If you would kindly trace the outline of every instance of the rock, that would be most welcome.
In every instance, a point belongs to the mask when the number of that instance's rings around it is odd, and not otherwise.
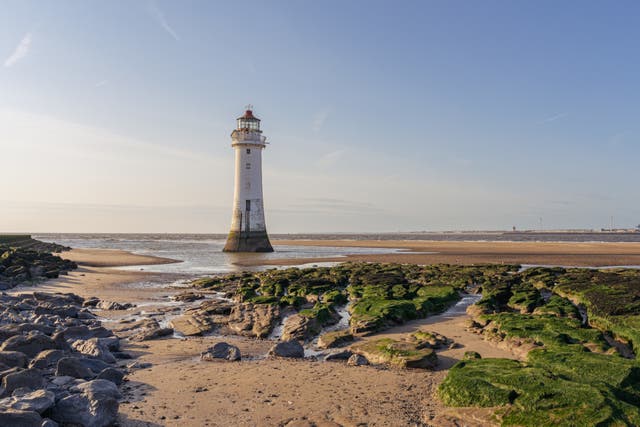
[[[437,355],[433,349],[422,347],[417,342],[395,340],[388,338],[383,338],[365,341],[351,347],[353,351],[366,357],[371,363],[386,364],[402,368],[411,368],[434,369],[438,362]]]
[[[309,317],[298,314],[293,314],[287,318],[284,324],[283,331],[281,339],[285,341],[295,340],[306,341],[318,334],[321,331],[322,327],[319,321],[313,317]]]
[[[91,370],[94,374],[98,374],[105,369],[111,367],[109,364],[99,359],[87,358],[80,358],[80,363],[84,366]]]
[[[317,346],[322,349],[341,347],[353,341],[354,337],[349,330],[343,330],[339,331],[334,331],[323,334],[318,338]]]
[[[466,351],[463,356],[462,360],[468,360],[481,359],[481,355],[477,352],[473,351]]]
[[[32,368],[8,374],[2,380],[2,386],[5,391],[5,395],[10,395],[15,390],[19,388],[28,388],[32,390],[36,390],[44,387],[44,378],[43,378],[40,370]]]
[[[152,363],[148,362],[142,362],[136,361],[127,365],[127,368],[131,370],[136,369],[147,369],[153,366]]]
[[[290,358],[304,358],[304,349],[302,345],[297,341],[284,341],[276,344],[270,349],[268,354],[272,356]]]
[[[136,307],[135,306],[134,304],[126,303],[122,304],[122,303],[106,301],[99,301],[101,302],[97,303],[95,307],[98,309],[105,310],[111,310],[115,311],[126,310],[132,308]]]
[[[192,302],[198,300],[206,298],[203,294],[194,292],[182,292],[184,293],[177,294],[172,296],[172,299],[176,301],[185,302]]]
[[[352,366],[358,366],[369,365],[369,362],[366,357],[363,356],[359,354],[352,354],[347,361],[347,365]]]
[[[94,374],[89,368],[84,365],[80,359],[73,357],[64,357],[57,362],[57,366],[55,374],[57,376],[66,376],[75,378],[88,379],[92,378]]]
[[[56,342],[49,337],[40,333],[32,333],[26,336],[22,335],[16,335],[6,340],[0,347],[0,351],[15,351],[22,352],[30,358],[34,357],[39,353],[44,350],[57,348]]]
[[[7,411],[0,411],[0,426],[13,427],[41,427],[42,423],[42,419],[40,415],[36,412],[30,411],[23,411],[9,410]]]
[[[13,367],[24,368],[27,366],[28,360],[27,355],[21,352],[15,351],[0,351],[0,364],[5,365],[8,367]]]
[[[175,329],[171,328],[165,328],[157,327],[152,329],[148,328],[141,329],[136,333],[128,337],[129,341],[139,342],[167,336],[173,335]]]
[[[84,355],[93,357],[108,363],[115,363],[116,361],[115,357],[110,353],[108,341],[100,338],[92,338],[88,340],[78,340],[72,343],[72,347],[77,351]]]
[[[55,402],[55,396],[53,392],[44,390],[38,390],[24,394],[16,395],[15,392],[13,396],[0,400],[0,410],[12,409],[15,410],[36,412],[40,414],[52,407]]]
[[[190,313],[196,313],[202,315],[220,315],[229,316],[235,304],[233,302],[217,299],[209,299],[202,302],[198,308],[186,310]]]
[[[424,348],[441,349],[446,347],[451,349],[451,345],[454,344],[453,340],[435,332],[431,332],[419,330],[411,334],[410,333],[408,340],[411,342],[415,343],[417,348]]]
[[[345,350],[340,352],[329,354],[324,358],[325,361],[338,360],[348,360],[353,354],[354,353],[348,350]]]
[[[77,386],[77,389],[91,398],[97,399],[108,398],[113,398],[118,399],[122,397],[117,387],[113,382],[101,379],[97,379],[95,380],[83,383]]]
[[[106,368],[97,375],[96,379],[102,379],[107,380],[112,382],[118,386],[122,383],[124,377],[124,373],[118,369],[112,368]]]
[[[113,333],[102,326],[91,328],[85,325],[80,325],[76,326],[70,326],[53,335],[53,339],[61,338],[67,341],[72,342],[78,340],[87,340],[93,338],[103,338],[112,337]]]
[[[170,321],[170,326],[180,333],[186,336],[197,336],[212,331],[216,325],[209,316],[196,314],[185,314],[185,315],[175,318]]]
[[[55,376],[51,381],[52,384],[59,387],[64,386],[75,380],[75,378],[70,376]]]
[[[78,385],[75,389],[81,393],[72,394],[63,398],[58,401],[51,412],[51,418],[55,421],[64,425],[79,425],[85,427],[106,427],[111,426],[116,423],[119,404],[118,400],[121,396],[115,384],[110,381],[99,379]]]
[[[59,427],[59,424],[54,421],[50,419],[43,419],[42,423],[40,427]]]
[[[241,303],[234,306],[229,316],[229,321],[228,325],[230,329],[240,335],[260,338],[264,338],[269,335],[278,320],[280,315],[279,308],[276,304],[263,304]]]
[[[45,350],[37,354],[36,357],[32,359],[28,366],[32,368],[45,369],[51,368],[57,365],[58,361],[66,355],[64,351],[60,350]]]
[[[201,360],[210,361],[218,359],[222,359],[230,361],[238,361],[241,359],[241,355],[240,351],[237,347],[224,342],[219,342],[201,354]]]
[[[90,297],[83,302],[83,307],[94,307],[100,302],[99,298],[95,297]]]

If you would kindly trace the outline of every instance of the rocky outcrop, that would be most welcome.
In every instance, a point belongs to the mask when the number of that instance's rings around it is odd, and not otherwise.
[[[353,341],[354,337],[349,330],[342,330],[340,331],[334,331],[323,334],[319,338],[317,344],[318,348],[325,349],[341,347]]]
[[[396,340],[388,338],[376,339],[368,340],[351,347],[353,352],[364,356],[369,362],[377,364],[384,364],[402,368],[434,369],[437,365],[438,361],[435,351],[427,345],[418,341],[410,340]]]
[[[102,427],[113,425],[116,421],[119,393],[116,386],[122,382],[124,373],[114,365],[115,358],[112,352],[119,348],[119,339],[91,316],[83,316],[83,299],[75,295],[35,293],[16,296],[0,294],[0,426],[37,426],[76,425]]]
[[[286,341],[280,342],[276,344],[270,349],[268,353],[270,356],[288,358],[304,358],[304,348],[298,341],[292,340],[294,341]]]
[[[30,239],[22,242],[14,241],[13,242],[0,238],[0,290],[10,289],[24,282],[31,281],[38,281],[50,278],[55,278],[62,274],[66,274],[77,267],[75,263],[61,258],[50,253],[51,249],[57,249],[59,246],[47,246],[48,244]],[[41,246],[35,245],[40,242]],[[46,249],[44,251],[37,249]]]
[[[100,379],[96,379],[79,385],[73,388],[74,393],[60,399],[56,404],[52,411],[51,415],[52,419],[64,425],[79,425],[87,427],[105,427],[113,425],[117,421],[118,405],[118,399],[122,396],[113,382]]]
[[[228,326],[230,330],[240,335],[261,338],[267,337],[279,319],[280,315],[279,307],[275,304],[263,304],[241,303],[234,306],[229,315]]]
[[[233,361],[238,361],[241,359],[241,355],[240,351],[237,347],[224,342],[219,342],[201,354],[201,360],[206,361],[222,360]]]

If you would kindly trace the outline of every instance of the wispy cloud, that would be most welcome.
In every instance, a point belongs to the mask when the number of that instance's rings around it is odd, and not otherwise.
[[[106,85],[110,82],[107,80],[102,80],[98,82],[95,85],[95,87],[101,87]]]
[[[4,62],[4,67],[7,68],[12,66],[25,57],[29,52],[32,40],[32,33],[27,33],[21,40],[16,47],[13,52]]]
[[[321,130],[325,123],[329,115],[329,111],[328,110],[325,110],[318,112],[314,115],[312,125],[312,131],[314,132],[318,132]]]
[[[548,123],[553,122],[560,119],[564,118],[568,116],[568,113],[559,113],[552,116],[546,118],[540,121],[539,123],[543,124],[544,123]]]
[[[181,40],[175,30],[171,27],[166,18],[163,12],[154,0],[150,0],[148,3],[148,10],[151,17],[172,37],[177,41]]]
[[[338,162],[342,158],[343,158],[346,153],[346,149],[339,149],[334,151],[330,152],[319,157],[316,162],[316,166],[325,167],[331,166]]]

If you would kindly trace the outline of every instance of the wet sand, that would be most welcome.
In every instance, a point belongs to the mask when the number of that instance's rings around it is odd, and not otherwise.
[[[478,242],[394,240],[272,240],[273,245],[324,246],[370,248],[388,248],[401,250],[402,252],[387,254],[368,254],[350,255],[343,257],[288,259],[281,259],[266,261],[255,261],[250,260],[238,262],[239,266],[250,266],[259,264],[278,265],[297,265],[321,262],[365,261],[370,262],[389,262],[423,264],[443,263],[454,264],[478,264],[491,263],[565,266],[640,266],[640,242],[620,243],[582,242],[578,243],[554,242]]]

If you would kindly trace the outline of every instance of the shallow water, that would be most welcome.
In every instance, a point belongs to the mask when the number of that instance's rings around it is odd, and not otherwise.
[[[228,253],[222,252],[225,242],[225,236],[209,235],[151,234],[124,235],[93,234],[41,234],[33,237],[46,242],[53,242],[75,248],[90,249],[119,249],[139,254],[157,256],[180,260],[180,263],[144,266],[144,271],[200,275],[247,270],[263,270],[274,266],[241,267],[234,264],[241,261],[307,258],[328,258],[353,254],[381,254],[402,252],[402,249],[376,248],[353,248],[274,245],[275,253]],[[304,266],[333,266],[333,262],[317,262]],[[140,270],[141,266],[121,267],[131,270]]]

